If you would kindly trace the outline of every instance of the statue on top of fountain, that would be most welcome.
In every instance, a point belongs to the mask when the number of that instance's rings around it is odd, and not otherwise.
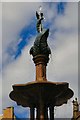
[[[51,54],[51,51],[47,43],[47,39],[49,34],[49,29],[45,29],[47,30],[43,29],[42,22],[43,18],[44,20],[44,16],[42,12],[41,13],[41,8],[40,6],[40,11],[38,12],[36,11],[37,25],[36,26],[38,34],[35,40],[34,44],[31,48],[30,50],[30,54],[34,55],[33,56],[33,57],[37,55],[41,55],[40,54],[47,56],[45,57],[49,57],[49,54]]]

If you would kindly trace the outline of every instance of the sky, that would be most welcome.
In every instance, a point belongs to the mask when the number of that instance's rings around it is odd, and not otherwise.
[[[2,39],[0,46],[0,53],[3,53],[2,54],[0,58],[0,95],[2,98],[2,100],[0,96],[0,103],[2,102],[2,104],[0,104],[0,108],[2,107],[0,110],[0,114],[2,114],[2,110],[3,109],[9,106],[14,106],[15,113],[17,117],[21,117],[24,118],[29,116],[29,108],[22,108],[21,106],[17,106],[17,104],[9,98],[9,94],[12,89],[12,85],[15,84],[26,83],[35,80],[35,66],[32,60],[32,56],[29,55],[29,51],[34,42],[35,39],[37,34],[36,25],[36,18],[35,13],[39,8],[39,6],[42,6],[42,10],[44,14],[45,18],[45,21],[43,22],[44,28],[49,28],[50,30],[48,41],[49,46],[51,49],[51,53],[50,60],[47,67],[47,78],[49,81],[58,82],[67,82],[69,83],[69,87],[74,91],[74,95],[73,98],[68,101],[68,104],[63,105],[60,107],[55,107],[55,118],[63,118],[72,117],[72,100],[76,97],[78,97],[78,3],[76,2],[33,2],[24,2],[20,3],[16,2],[2,2],[4,3],[0,3],[0,10],[2,6],[2,16],[1,13],[1,9],[0,12],[0,20],[2,20],[2,36],[0,36],[0,39]],[[1,73],[1,69],[2,67],[2,71]],[[80,103],[80,98],[79,101]],[[66,112],[63,111],[65,110]]]

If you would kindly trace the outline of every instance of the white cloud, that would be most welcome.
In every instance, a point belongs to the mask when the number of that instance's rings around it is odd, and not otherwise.
[[[46,12],[46,23],[47,21],[47,20],[52,21],[51,30],[53,30],[56,26],[57,30],[54,34],[52,33],[50,37],[48,39],[49,45],[52,51],[52,58],[49,63],[48,66],[48,73],[47,71],[48,80],[55,81],[65,81],[70,83],[70,87],[75,91],[75,95],[76,97],[78,93],[77,89],[78,85],[78,80],[77,76],[78,72],[78,60],[77,62],[78,56],[78,39],[77,28],[78,24],[77,19],[78,18],[77,11],[77,3],[70,3],[66,6],[66,10],[64,16],[62,14],[61,16],[57,14],[54,5],[53,9],[51,8],[50,8],[44,4],[43,3],[43,7],[45,5],[44,9]],[[19,4],[13,3],[4,3],[3,6],[3,18],[4,26],[3,30],[4,34],[3,39],[3,51],[9,43],[10,41],[17,40],[19,31],[26,25],[27,25],[31,22],[30,20],[35,14],[36,9],[37,9],[40,4],[41,3],[26,3],[28,4],[22,3],[17,3]],[[30,40],[32,41],[23,51],[21,57],[20,57],[15,61],[7,66],[3,71],[3,96],[3,106],[4,107],[14,104],[9,98],[8,95],[12,89],[12,84],[20,83],[24,83],[35,80],[35,68],[30,56],[28,53],[29,50],[32,45],[32,43],[34,40],[35,39]],[[72,111],[71,100],[67,105],[63,105],[62,107],[56,109],[55,117],[71,117],[72,113]],[[52,20],[56,13],[57,18],[56,16],[55,22],[54,24]],[[66,108],[66,114],[60,113],[61,109],[63,112]],[[55,13],[53,14],[52,15],[52,10]],[[4,102],[4,100],[8,101],[9,102]],[[48,19],[47,17],[48,15]]]
[[[53,24],[51,29],[57,28],[57,31],[53,34],[55,35],[51,35],[49,39],[50,39],[49,43],[52,48],[52,55],[51,60],[49,64],[48,71],[48,79],[53,81],[57,81],[64,82],[64,81],[69,82],[70,89],[71,88],[74,92],[74,96],[73,98],[77,96],[78,98],[78,3],[69,3],[66,7],[66,9],[63,17],[62,15],[58,16],[55,20],[55,23]],[[54,117],[61,117],[59,116],[66,117],[71,117],[72,115],[72,110],[71,101],[70,104],[64,105],[61,107],[56,109],[56,116]],[[62,116],[60,111],[63,111],[66,109],[66,114],[63,112]]]
[[[56,19],[56,27],[57,27],[61,29],[61,28],[65,28],[69,30],[69,29],[73,30],[72,29],[74,30],[75,28],[78,29],[78,3],[76,2],[77,3],[72,2],[74,3],[70,2],[72,3],[67,4],[64,15],[62,17],[61,15],[57,17],[59,18]]]
[[[19,36],[18,35],[18,34],[23,27],[24,29],[24,26],[28,26],[32,20],[32,18],[35,14],[35,12],[38,8],[40,5],[40,3],[31,3],[33,4],[28,3],[24,4],[26,3],[3,3],[3,24],[4,22],[3,27],[3,33],[4,31],[3,40],[3,49],[12,41],[16,40],[15,39],[17,40]]]
[[[31,61],[31,56],[29,54],[30,45],[26,47],[22,53],[22,56],[20,57],[12,63],[11,64],[7,66],[5,70],[3,70],[3,107],[6,107],[7,104],[8,106],[11,100],[9,98],[9,94],[11,90],[12,90],[12,85],[17,83],[18,84],[23,83],[23,84],[28,82],[31,81],[35,80],[34,72],[33,71],[35,71],[34,66],[34,65]],[[9,99],[6,101],[8,101],[6,104],[5,99]],[[32,75],[28,73],[32,73],[33,72],[33,73]],[[8,94],[6,94],[7,92]],[[7,89],[4,89],[5,88]]]

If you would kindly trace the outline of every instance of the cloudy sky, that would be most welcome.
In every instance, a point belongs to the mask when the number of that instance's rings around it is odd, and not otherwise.
[[[29,54],[29,51],[34,41],[37,34],[36,27],[36,22],[35,11],[38,10],[39,6],[42,6],[42,9],[44,13],[45,19],[44,23],[44,27],[50,29],[50,33],[48,38],[48,42],[49,46],[51,49],[52,53],[50,57],[50,61],[47,68],[47,78],[49,81],[58,82],[67,82],[69,83],[69,87],[74,91],[74,97],[68,101],[68,104],[60,107],[55,107],[55,117],[60,117],[58,118],[65,117],[63,118],[72,117],[72,100],[76,97],[78,97],[78,3],[76,2],[69,2],[71,3],[65,2],[44,2],[46,3],[40,2],[34,2],[36,3],[28,2],[24,3],[8,2],[2,2],[4,3],[0,3],[0,10],[2,6],[2,47],[0,43],[0,54],[2,51],[2,58],[0,58],[0,71],[1,69],[1,64],[2,66],[2,80],[1,78],[0,80],[0,95],[2,98],[0,96],[0,103],[2,99],[2,109],[0,105],[0,115],[2,112],[3,107],[4,108],[10,106],[14,106],[16,116],[19,117],[27,117],[29,112],[27,109],[27,115],[26,112],[26,108],[22,108],[21,106],[17,106],[16,103],[9,98],[9,94],[12,89],[12,85],[16,83],[27,83],[27,82],[35,80],[35,67],[32,58]],[[1,9],[0,11],[0,17],[1,15]],[[2,87],[2,92],[1,89],[1,85]],[[1,16],[0,19],[1,21]],[[2,59],[2,64],[1,62]],[[66,112],[63,111],[65,110]]]

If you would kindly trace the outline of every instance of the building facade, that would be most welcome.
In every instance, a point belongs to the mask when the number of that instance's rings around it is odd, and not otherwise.
[[[72,104],[73,102],[73,116],[72,120],[80,120],[80,113],[79,108],[79,104],[77,100],[77,98],[74,99],[76,100],[73,100]]]
[[[14,108],[12,107],[7,107],[7,108],[3,110],[3,115],[0,116],[0,120],[4,120],[8,119],[12,120],[16,120],[16,118],[14,114]]]

